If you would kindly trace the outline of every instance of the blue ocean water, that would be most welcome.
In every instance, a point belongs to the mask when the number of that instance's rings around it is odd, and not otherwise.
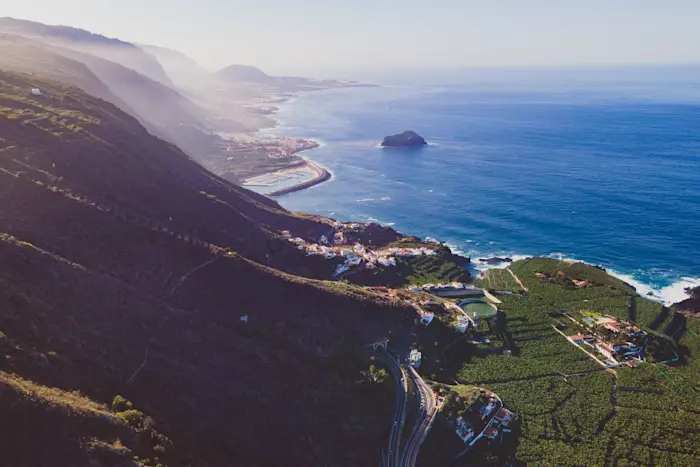
[[[640,68],[619,70],[606,69],[466,72],[449,76],[408,76],[378,77],[383,87],[305,92],[280,108],[276,133],[319,140],[324,146],[304,154],[335,174],[332,180],[310,189],[277,198],[288,209],[322,214],[345,220],[379,221],[411,235],[437,237],[473,258],[494,256],[551,255],[600,264],[637,286],[641,293],[651,291],[666,302],[683,298],[683,287],[696,283],[700,273],[700,70],[693,68]],[[377,147],[383,136],[414,129],[431,143],[424,149],[382,149]]]

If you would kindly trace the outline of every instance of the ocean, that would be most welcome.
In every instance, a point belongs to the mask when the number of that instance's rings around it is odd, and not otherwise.
[[[269,133],[315,139],[323,146],[303,154],[333,173],[332,181],[277,198],[285,208],[325,215],[344,220],[381,222],[409,235],[436,237],[473,259],[497,256],[520,257],[537,255],[578,260],[600,265],[638,288],[639,292],[669,303],[684,298],[684,288],[700,283],[700,67],[640,67],[616,69],[469,70],[447,74],[422,72],[371,76],[366,80],[383,86],[320,91],[303,93],[279,108],[279,126]],[[377,146],[384,136],[411,129],[430,142],[423,149],[382,149]]]

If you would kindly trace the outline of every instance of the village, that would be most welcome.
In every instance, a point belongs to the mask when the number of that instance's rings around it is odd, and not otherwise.
[[[303,251],[310,256],[322,256],[327,259],[344,258],[343,262],[337,266],[334,272],[334,277],[338,278],[354,269],[365,269],[370,270],[380,267],[396,267],[396,257],[427,256],[436,256],[435,250],[426,247],[412,248],[403,248],[395,247],[373,250],[357,242],[351,246],[345,236],[346,231],[356,231],[361,228],[361,224],[353,223],[344,224],[336,221],[333,234],[329,236],[324,235],[319,239],[319,243],[310,243],[301,238],[293,238],[288,231],[282,231],[281,236],[290,242],[296,245],[298,249]]]
[[[300,138],[280,137],[269,135],[254,135],[235,133],[217,133],[222,137],[221,148],[224,152],[246,151],[252,151],[261,155],[265,155],[271,159],[280,159],[294,157],[296,153],[318,147],[318,143]]]

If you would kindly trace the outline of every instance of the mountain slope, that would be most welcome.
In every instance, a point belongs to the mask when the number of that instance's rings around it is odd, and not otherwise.
[[[51,26],[36,22],[7,18],[0,18],[0,31],[12,34],[41,39],[46,42],[91,54],[123,65],[167,86],[173,85],[160,64],[155,58],[138,47],[130,43],[96,34],[80,29],[64,26]]]
[[[110,102],[126,112],[137,117],[149,131],[190,150],[194,150],[211,143],[210,138],[200,128],[205,126],[208,113],[178,92],[166,86],[117,63],[89,54],[62,47],[53,46],[42,42],[14,35],[2,34],[0,38],[0,65],[6,69],[33,73],[80,87],[91,94]]]
[[[242,83],[265,84],[272,84],[276,79],[256,67],[243,65],[231,65],[217,72],[219,78],[230,83]]]
[[[35,74],[54,80],[79,87],[90,94],[112,103],[131,115],[137,116],[138,114],[120,98],[83,63],[63,57],[50,48],[46,44],[19,36],[0,33],[0,68],[12,71]]]
[[[162,47],[139,44],[139,47],[156,58],[163,67],[166,73],[175,85],[181,88],[188,88],[212,81],[213,75],[202,67],[193,59],[178,51]]]
[[[11,465],[50,465],[58,452],[66,466],[95,465],[95,452],[108,458],[98,465],[289,465],[289,458],[299,465],[354,466],[376,464],[376,445],[387,419],[367,394],[352,386],[367,358],[365,343],[385,334],[403,312],[395,305],[357,288],[299,278],[261,265],[253,260],[291,271],[310,267],[303,256],[272,232],[283,227],[310,238],[328,229],[325,223],[287,212],[273,202],[212,176],[174,147],[148,134],[136,121],[109,104],[71,87],[32,76],[0,72],[0,269],[0,351],[0,386],[5,390],[10,377],[35,391],[0,391],[0,409],[13,421],[31,417],[32,424],[14,424],[12,435],[0,435],[0,448]],[[123,416],[106,408],[117,394],[125,397],[151,419]],[[43,96],[27,96],[26,89],[41,88]],[[83,399],[70,399],[72,390],[80,390]],[[57,451],[37,450],[35,446],[56,446]],[[35,430],[47,422],[54,430]],[[43,399],[31,396],[38,393],[54,395]],[[92,407],[94,411],[78,412],[80,406]],[[96,424],[95,411],[104,422]]]

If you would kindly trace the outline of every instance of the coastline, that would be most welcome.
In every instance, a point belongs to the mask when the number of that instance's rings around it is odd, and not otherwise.
[[[293,162],[287,167],[283,169],[269,170],[262,170],[253,176],[246,178],[242,184],[243,188],[246,186],[246,182],[252,178],[265,175],[281,174],[287,171],[302,169],[307,169],[314,174],[311,179],[303,181],[297,184],[262,193],[266,196],[271,197],[275,197],[307,189],[329,180],[332,178],[331,172],[322,167],[312,160],[308,158],[300,158],[300,160]],[[276,105],[269,108],[269,112],[266,116],[270,123],[269,125],[263,125],[259,127],[253,132],[249,133],[251,137],[260,134],[261,130],[278,128],[280,121],[275,117],[279,109]],[[285,93],[274,97],[270,98],[270,103],[279,104],[289,103],[298,97],[297,93]],[[299,153],[320,147],[321,145],[317,141],[309,140],[305,140],[309,146],[294,152],[294,156],[299,157]]]
[[[331,178],[331,173],[311,160],[305,159],[305,166],[314,173],[313,177],[309,180],[304,181],[295,185],[264,193],[267,197],[274,197],[306,189],[324,182]]]
[[[687,298],[686,288],[700,285],[700,276],[686,273],[678,276],[673,271],[659,270],[637,269],[613,262],[608,262],[603,258],[573,249],[569,254],[558,253],[561,249],[532,248],[528,247],[520,248],[517,242],[511,244],[512,248],[503,249],[503,245],[498,246],[486,241],[466,240],[462,237],[448,234],[447,243],[455,253],[474,258],[509,257],[515,260],[531,257],[545,257],[573,261],[580,261],[592,266],[601,265],[611,275],[634,287],[639,295],[663,304],[667,306]],[[315,212],[323,212],[329,215],[359,222],[379,222],[385,225],[394,225],[397,219],[384,212],[386,209],[377,204],[366,206],[361,203],[364,196],[353,196],[348,203],[325,203]],[[446,232],[435,231],[431,226],[404,225],[399,221],[395,227],[406,234],[422,236],[429,235],[441,238]],[[476,275],[483,270],[506,266],[507,264],[496,265],[480,264],[475,260],[471,268]],[[273,193],[277,196],[305,189],[316,184],[306,184],[307,180],[296,189],[288,187],[281,193]],[[297,200],[282,203],[291,203],[290,209],[300,211],[306,210]],[[346,176],[344,182],[333,189],[342,191],[345,180],[352,180],[352,176]],[[431,187],[425,186],[425,196],[438,196],[428,194],[433,192]],[[290,122],[279,123],[279,125],[294,126],[295,122],[290,116]],[[271,114],[271,118],[278,122],[276,114]],[[282,118],[287,120],[286,111]],[[291,101],[296,97],[288,96]],[[304,199],[305,195],[301,195],[299,199]],[[438,146],[434,142],[430,146]],[[323,139],[323,133],[318,135]]]

